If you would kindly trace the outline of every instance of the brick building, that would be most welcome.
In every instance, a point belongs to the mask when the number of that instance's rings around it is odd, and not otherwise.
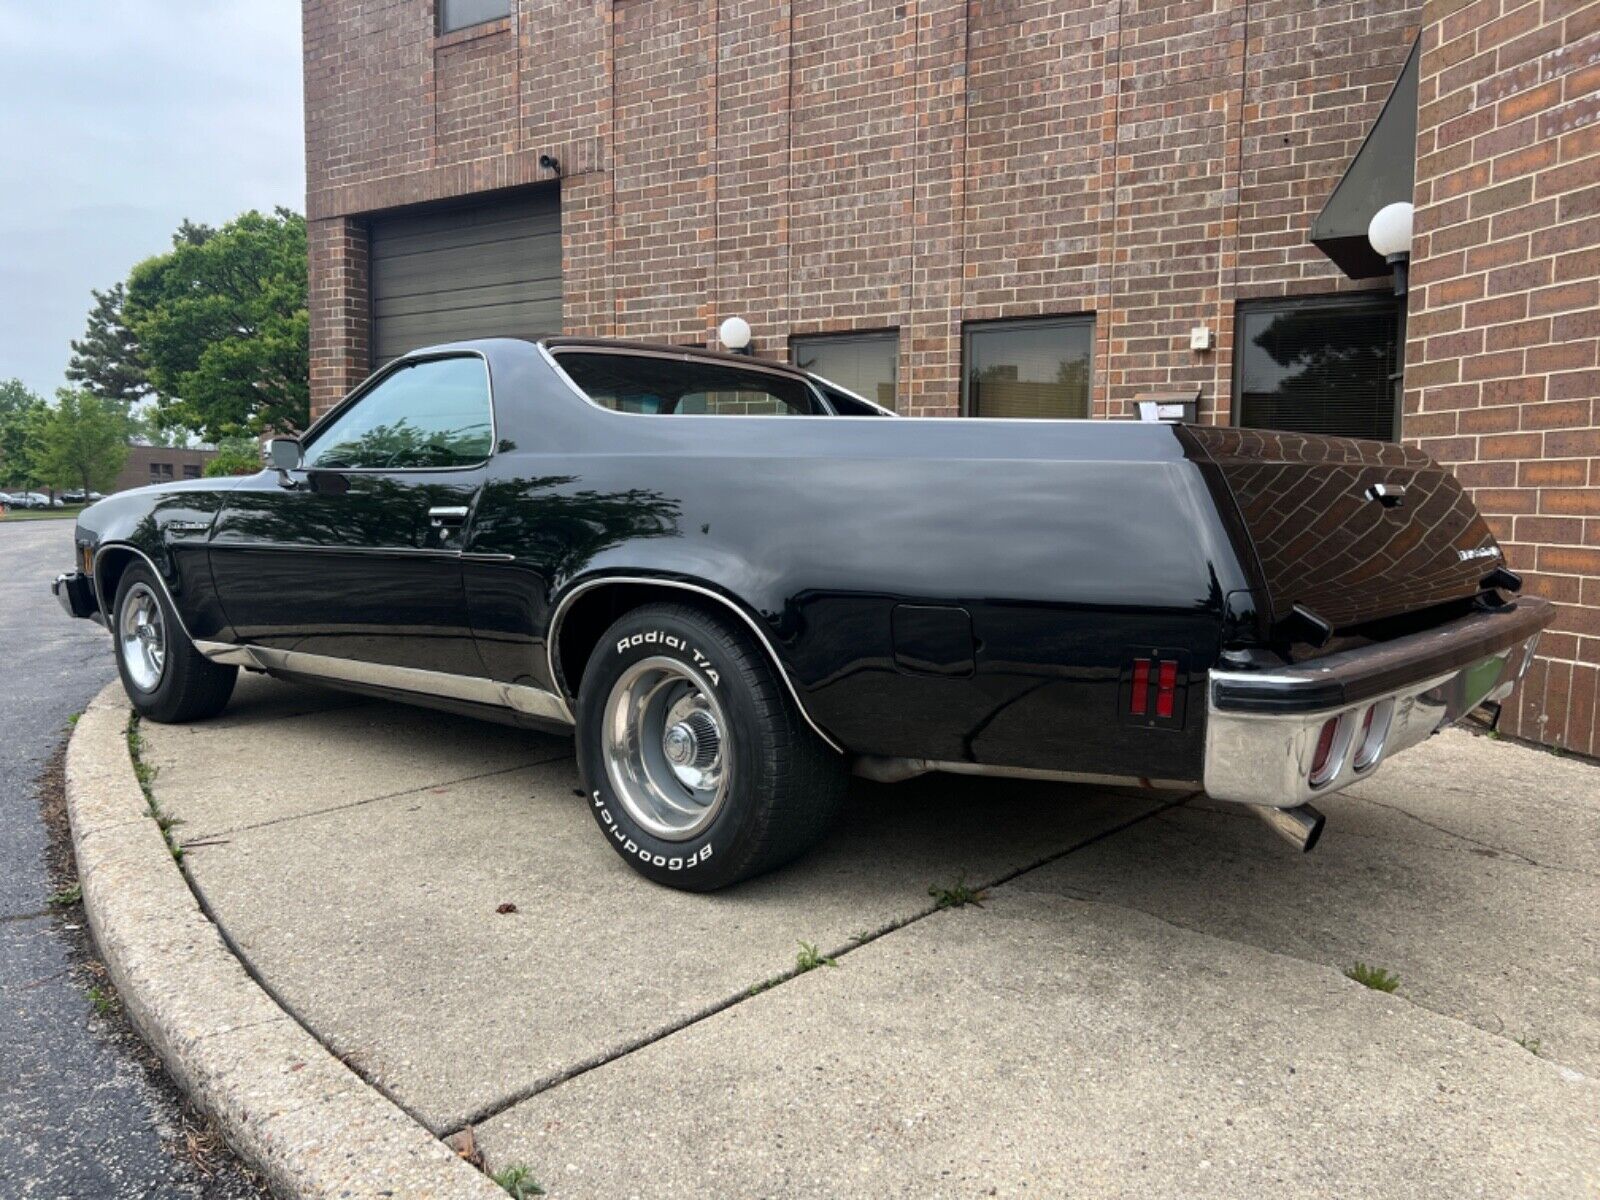
[[[182,479],[197,479],[202,477],[206,464],[216,456],[217,451],[208,449],[130,445],[128,456],[110,490],[114,492]]]
[[[1199,420],[1405,438],[1457,468],[1533,588],[1563,606],[1536,667],[1503,718],[1511,732],[1598,754],[1596,682],[1600,653],[1600,0],[1431,0],[1427,4],[1298,0],[428,0],[304,0],[313,406],[323,408],[380,362],[414,345],[456,336],[569,331],[712,345],[723,316],[748,318],[758,354],[794,358],[913,415],[1127,416],[1139,395],[1198,395]],[[1408,297],[1398,301],[1387,273],[1354,280],[1310,239],[1312,227],[1392,95],[1416,147],[1401,166],[1417,210]]]

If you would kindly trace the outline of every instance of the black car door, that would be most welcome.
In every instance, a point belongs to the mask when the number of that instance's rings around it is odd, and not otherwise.
[[[220,602],[239,641],[301,656],[296,665],[319,673],[383,683],[383,671],[340,669],[345,664],[376,664],[472,676],[484,675],[467,620],[460,552],[493,446],[492,405],[487,361],[473,353],[404,360],[373,380],[307,435],[299,470],[257,476],[229,494],[208,546]]]

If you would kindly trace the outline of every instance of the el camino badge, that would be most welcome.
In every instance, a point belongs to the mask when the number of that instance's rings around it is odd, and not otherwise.
[[[1470,550],[1458,550],[1458,556],[1461,562],[1466,562],[1478,559],[1495,558],[1500,557],[1500,550],[1493,546],[1485,546]]]

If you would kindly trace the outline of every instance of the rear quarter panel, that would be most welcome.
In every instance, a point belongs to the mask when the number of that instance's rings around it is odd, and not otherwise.
[[[494,645],[485,651],[497,676],[543,679],[544,635],[551,609],[572,584],[608,574],[661,576],[703,583],[734,600],[765,629],[815,721],[853,752],[1179,779],[1196,779],[1204,740],[1198,682],[1217,657],[1226,593],[1246,585],[1203,479],[1170,430],[1095,423],[638,417],[591,410],[601,419],[573,440],[575,448],[499,455],[473,524],[469,549],[474,556],[510,555],[513,564],[469,563],[469,601]],[[895,660],[891,618],[897,604],[954,606],[971,613],[974,670],[964,677],[913,672]],[[1118,685],[1127,661],[1140,647],[1181,653],[1189,705],[1181,728],[1153,730],[1119,720]]]

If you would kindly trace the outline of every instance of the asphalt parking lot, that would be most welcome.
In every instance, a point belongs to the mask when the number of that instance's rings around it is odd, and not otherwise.
[[[785,871],[709,897],[648,885],[613,855],[579,795],[568,741],[245,676],[227,714],[203,725],[142,728],[157,801],[179,824],[189,879],[233,946],[283,1006],[369,1081],[441,1136],[472,1126],[491,1169],[525,1164],[554,1196],[705,1195],[1382,1195],[1593,1196],[1600,1184],[1600,777],[1592,764],[1452,731],[1325,803],[1330,826],[1315,854],[1297,857],[1247,813],[1182,797],[946,777],[854,789],[843,825],[819,851]],[[1368,989],[1343,974],[1358,961],[1399,975],[1394,995]],[[929,890],[981,892],[981,904],[939,909]],[[803,943],[833,962],[796,974]]]

